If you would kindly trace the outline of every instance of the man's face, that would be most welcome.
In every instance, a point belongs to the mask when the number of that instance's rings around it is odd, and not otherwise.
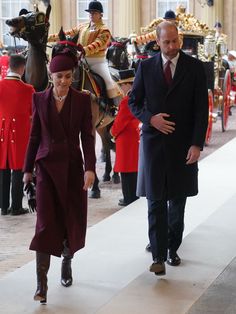
[[[160,36],[161,37],[157,38],[157,43],[160,47],[161,50],[163,54],[167,59],[171,59],[175,57],[178,53],[180,49],[180,43],[178,34],[177,30],[173,27],[166,27],[161,30]]]
[[[96,23],[100,21],[102,16],[102,14],[100,12],[96,11],[90,11],[89,13],[90,21],[94,23]]]

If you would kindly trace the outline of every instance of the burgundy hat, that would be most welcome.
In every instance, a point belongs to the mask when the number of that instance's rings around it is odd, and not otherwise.
[[[76,67],[78,63],[77,59],[75,55],[73,55],[67,51],[62,51],[62,52],[54,56],[51,61],[49,67],[51,73],[54,73],[64,71],[72,70]]]

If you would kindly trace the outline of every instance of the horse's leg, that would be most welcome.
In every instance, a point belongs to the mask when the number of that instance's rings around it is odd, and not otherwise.
[[[101,149],[100,160],[102,162],[106,162],[106,155],[103,147],[103,145]]]
[[[103,176],[103,181],[106,182],[111,180],[110,174],[112,170],[111,159],[110,148],[106,146],[104,147],[105,159],[105,172]]]
[[[95,174],[95,180],[92,188],[89,192],[89,198],[92,198],[97,199],[101,197],[101,192],[99,188],[99,182],[96,172]]]

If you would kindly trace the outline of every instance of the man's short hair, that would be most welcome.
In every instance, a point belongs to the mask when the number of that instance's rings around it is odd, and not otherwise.
[[[178,29],[176,25],[168,21],[165,21],[161,22],[161,23],[157,25],[156,31],[157,39],[159,39],[160,38],[161,30],[166,28],[169,27],[174,27],[172,28],[176,29],[176,30],[178,34]]]
[[[26,60],[22,55],[14,54],[10,56],[9,65],[10,69],[12,70],[16,70],[23,66],[25,66],[26,62]]]

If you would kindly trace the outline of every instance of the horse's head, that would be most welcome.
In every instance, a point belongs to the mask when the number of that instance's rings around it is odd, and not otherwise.
[[[109,62],[111,62],[113,67],[120,70],[127,69],[129,66],[129,62],[127,50],[127,44],[129,41],[129,39],[121,39],[123,38],[115,40],[111,43],[111,45],[108,49],[107,54],[107,58]]]
[[[73,37],[68,37],[63,30],[63,28],[61,28],[59,33],[58,34],[59,40],[55,46],[53,48],[52,53],[52,57],[63,52],[68,51],[72,54],[80,59],[81,56],[85,54],[83,47],[79,44],[77,44],[78,38],[78,34]],[[79,52],[80,54],[77,53]]]
[[[50,4],[47,8],[46,13],[37,11],[35,12],[30,12],[25,9],[22,9],[18,17],[6,20],[6,24],[10,27],[10,35],[21,38],[27,41],[31,44],[46,44],[48,35],[49,26],[50,26],[49,22],[49,18],[51,10]]]

